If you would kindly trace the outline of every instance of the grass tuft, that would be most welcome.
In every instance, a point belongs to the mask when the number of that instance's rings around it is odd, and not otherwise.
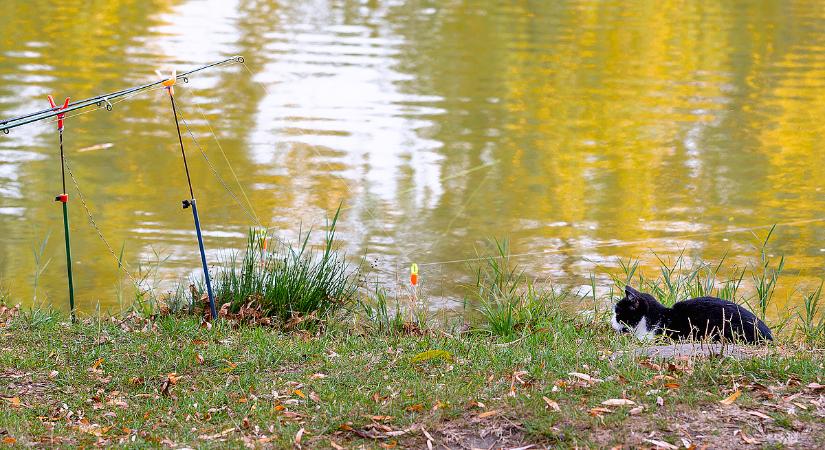
[[[326,319],[340,309],[351,304],[355,295],[355,270],[351,269],[340,252],[333,250],[336,224],[340,213],[340,207],[329,225],[323,248],[319,251],[309,245],[311,230],[304,234],[299,232],[299,246],[295,247],[279,241],[272,250],[266,243],[277,240],[270,235],[262,236],[254,231],[250,231],[246,250],[240,258],[238,254],[233,255],[223,264],[226,268],[217,272],[214,278],[216,301],[222,305],[228,304],[228,312],[235,313],[243,309],[253,308],[264,316],[276,319],[285,325],[315,324]]]

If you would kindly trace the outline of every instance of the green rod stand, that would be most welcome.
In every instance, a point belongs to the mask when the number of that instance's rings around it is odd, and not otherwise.
[[[66,193],[56,197],[56,201],[60,201],[62,204],[63,214],[64,230],[66,251],[69,297],[71,320],[76,321],[72,268],[72,262],[70,242],[69,222],[68,213],[68,196]]]

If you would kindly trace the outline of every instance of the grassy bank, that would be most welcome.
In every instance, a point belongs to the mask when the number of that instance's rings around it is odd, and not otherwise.
[[[825,440],[825,327],[820,301],[821,291],[801,292],[803,307],[772,324],[778,339],[769,346],[738,349],[739,357],[697,356],[661,360],[636,354],[642,345],[631,336],[616,336],[606,315],[611,298],[583,297],[531,281],[508,256],[506,243],[498,243],[498,253],[472,269],[477,281],[467,288],[466,311],[435,327],[420,298],[394,298],[381,289],[355,290],[356,275],[332,249],[333,226],[322,249],[278,247],[270,253],[254,235],[247,252],[234,258],[215,278],[222,319],[209,324],[201,322],[203,294],[194,286],[165,299],[145,296],[127,317],[90,319],[72,324],[52,312],[0,309],[0,441],[9,445],[153,447],[398,448],[601,447],[814,447]],[[771,261],[763,252],[754,267],[722,277],[719,264],[663,262],[658,278],[644,278],[630,261],[614,276],[617,287],[630,282],[667,303],[695,295],[716,295],[747,304],[763,318],[782,270],[782,261]]]
[[[242,446],[326,448],[384,447],[433,448],[514,447],[530,444],[566,447],[632,445],[783,446],[809,448],[824,440],[823,349],[788,345],[746,350],[754,356],[743,359],[693,358],[660,361],[620,354],[639,345],[632,340],[614,335],[607,324],[593,322],[578,315],[558,314],[539,321],[535,330],[516,341],[495,339],[480,333],[373,334],[335,326],[318,335],[305,332],[282,333],[272,328],[246,326],[234,327],[223,321],[206,330],[195,318],[166,317],[154,321],[138,318],[67,324],[47,315],[23,315],[4,322],[0,344],[0,440],[17,445],[84,445],[198,447]]]

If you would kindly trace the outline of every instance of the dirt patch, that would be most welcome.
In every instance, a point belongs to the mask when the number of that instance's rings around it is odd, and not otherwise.
[[[18,397],[23,398],[27,396],[41,397],[55,389],[54,383],[46,377],[26,372],[11,368],[0,370],[0,387],[2,395],[8,397]]]
[[[615,359],[621,356],[632,353],[633,357],[644,357],[660,359],[668,359],[698,357],[728,357],[738,359],[743,359],[752,356],[750,350],[742,346],[734,345],[726,345],[710,343],[683,343],[667,345],[651,346],[637,348],[631,351],[623,351],[614,353],[611,358]]]
[[[476,415],[466,414],[461,417],[436,424],[429,430],[423,426],[419,427],[419,432],[408,437],[400,442],[400,448],[433,448],[455,450],[486,449],[515,448],[523,447],[532,448],[542,448],[542,446],[530,446],[533,441],[527,438],[524,428],[517,420],[505,415],[493,415],[486,417],[480,417]]]
[[[781,399],[776,403],[763,403],[755,407],[744,407],[737,405],[708,404],[693,408],[680,407],[673,411],[664,411],[628,420],[621,425],[624,443],[632,447],[666,448],[687,447],[694,445],[698,448],[759,448],[770,445],[801,449],[816,448],[825,440],[825,420],[812,420],[802,421],[795,418],[802,408],[820,418],[825,418],[825,396],[807,395],[786,396],[792,399],[786,402]],[[611,443],[609,439],[603,441],[595,440],[605,447]],[[596,433],[592,436],[605,435],[617,436],[613,433]],[[772,414],[781,412],[782,416]]]

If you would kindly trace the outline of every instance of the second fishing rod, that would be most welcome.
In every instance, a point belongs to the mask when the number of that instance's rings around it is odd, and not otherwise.
[[[188,199],[182,201],[182,205],[184,209],[191,208],[195,226],[207,291],[211,318],[216,320],[217,314],[214,296],[206,257],[197,205],[194,194],[184,146],[178,119],[177,109],[174,96],[174,87],[177,77],[174,71],[171,77],[163,81],[162,84],[168,92],[177,132],[190,195]]]

